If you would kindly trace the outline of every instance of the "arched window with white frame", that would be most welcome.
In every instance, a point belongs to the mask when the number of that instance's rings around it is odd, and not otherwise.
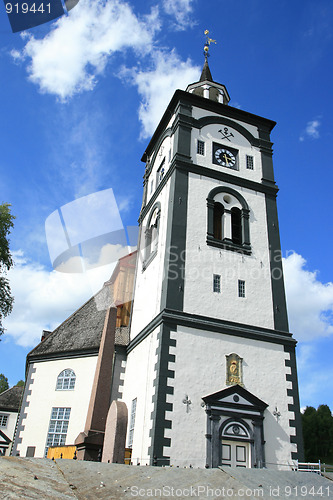
[[[159,226],[161,207],[159,202],[156,202],[151,211],[147,221],[147,225],[145,230],[144,247],[144,261],[143,268],[145,269],[157,253],[158,246]]]
[[[56,390],[74,390],[75,386],[76,379],[76,375],[74,371],[71,369],[65,369],[57,376]]]
[[[209,194],[207,198],[207,207],[208,211],[207,224],[207,244],[213,246],[240,252],[247,254],[251,254],[249,219],[250,210],[247,203],[241,194],[231,188],[220,186],[213,189]]]

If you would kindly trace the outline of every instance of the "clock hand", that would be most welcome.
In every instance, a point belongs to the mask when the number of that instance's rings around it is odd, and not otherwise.
[[[227,165],[228,167],[229,165],[229,161],[231,161],[231,160],[225,153],[223,156],[224,160]]]

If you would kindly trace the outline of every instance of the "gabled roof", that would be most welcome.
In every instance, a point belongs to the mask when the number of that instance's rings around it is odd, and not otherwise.
[[[27,360],[31,361],[36,358],[53,357],[62,353],[72,354],[85,351],[87,352],[98,352],[104,324],[107,307],[110,307],[112,301],[109,287],[103,287],[96,295],[91,298],[34,348],[28,355]]]
[[[23,396],[24,386],[16,386],[11,388],[10,388],[0,394],[0,411],[19,412],[21,404],[22,394]]]

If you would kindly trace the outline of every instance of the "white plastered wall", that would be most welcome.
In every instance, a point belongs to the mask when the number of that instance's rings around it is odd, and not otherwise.
[[[203,109],[201,108],[193,107],[193,110],[192,115],[195,119],[199,119],[208,116],[218,117],[219,119],[224,118],[221,114]],[[237,123],[247,128],[252,135],[257,138],[258,136],[258,131],[257,127],[253,125],[247,124],[239,120],[237,120],[233,118],[232,120]],[[219,124],[220,129],[221,128],[222,124]],[[231,106],[228,107],[232,108]]]
[[[137,262],[136,280],[134,294],[134,298],[131,327],[131,340],[160,312],[161,291],[164,271],[165,245],[166,238],[168,209],[170,185],[170,178],[156,200],[161,206],[161,212],[159,226],[157,250],[157,254],[143,271],[143,263],[145,256],[145,228],[149,219],[150,211],[146,216],[142,223],[143,230],[141,232],[141,238],[138,264]]]
[[[142,465],[150,464],[148,454],[148,450],[151,444],[150,432],[152,425],[151,414],[154,408],[152,398],[155,392],[155,388],[153,384],[156,374],[155,366],[158,359],[156,352],[158,345],[157,335],[160,328],[157,328],[148,336],[133,350],[128,355],[126,367],[125,380],[122,400],[126,403],[128,410],[128,420],[127,443],[131,416],[131,408],[133,399],[137,398],[137,402],[132,453],[132,461],[135,466],[138,462]]]
[[[166,413],[166,419],[172,420],[172,428],[165,430],[165,437],[171,438],[171,448],[164,447],[164,455],[170,455],[170,465],[204,467],[206,454],[206,430],[207,416],[204,408],[202,398],[226,388],[226,360],[225,356],[234,352],[243,358],[243,380],[245,389],[269,405],[264,414],[264,436],[267,468],[286,468],[287,463],[291,464],[291,452],[296,450],[295,445],[290,444],[290,435],[294,435],[294,428],[289,428],[289,419],[294,419],[294,413],[288,410],[288,405],[293,402],[291,397],[287,396],[287,389],[291,387],[291,382],[286,382],[286,375],[291,369],[285,367],[285,360],[288,356],[281,345],[210,332],[204,332],[185,327],[179,327],[177,332],[173,332],[172,336],[176,341],[176,347],[171,349],[176,358],[174,363],[170,363],[169,369],[175,370],[175,379],[169,379],[169,385],[174,386],[174,395],[168,395],[167,401],[173,404],[173,410]],[[183,402],[187,394],[191,402],[188,413]],[[281,415],[278,420],[272,415],[276,407]],[[276,464],[285,464],[284,467]]]
[[[45,449],[52,407],[67,407],[71,408],[69,424],[66,440],[66,445],[73,444],[78,434],[84,430],[85,423],[97,361],[97,356],[77,358],[70,358],[33,363],[29,366],[33,382],[30,386],[31,395],[27,396],[28,406],[24,409],[27,416],[22,422],[24,430],[20,432],[21,444],[17,444],[20,456],[24,457],[28,446],[36,446],[35,457],[43,457]],[[58,375],[65,369],[72,369],[76,375],[75,390],[55,390]]]
[[[184,297],[184,312],[198,314],[225,320],[268,328],[274,328],[273,308],[270,269],[265,200],[264,194],[257,192],[228,183],[224,183],[205,177],[190,172],[189,177],[188,215],[186,243],[186,263]],[[252,251],[252,255],[244,255],[237,252],[217,248],[207,245],[206,241],[207,233],[207,197],[210,191],[217,186],[230,187],[241,194],[248,204],[250,209],[250,238]],[[213,293],[213,274],[221,275],[221,293]],[[238,280],[244,280],[246,297],[238,298]]]

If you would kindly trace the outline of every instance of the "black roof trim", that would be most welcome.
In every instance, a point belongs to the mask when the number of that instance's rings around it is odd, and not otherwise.
[[[245,122],[256,126],[260,125],[270,133],[277,123],[271,120],[228,105],[216,102],[189,92],[177,89],[175,92],[167,107],[165,112],[160,121],[140,161],[146,162],[148,156],[150,156],[156,142],[165,128],[166,128],[173,114],[177,104],[180,100],[183,104],[196,106],[237,120],[241,120]]]

